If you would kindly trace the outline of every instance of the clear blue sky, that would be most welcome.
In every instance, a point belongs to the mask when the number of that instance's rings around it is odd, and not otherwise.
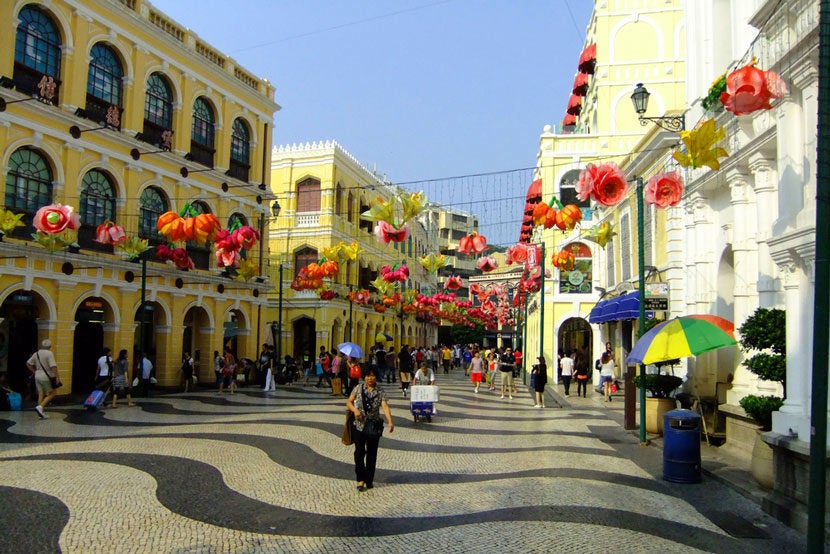
[[[530,172],[501,177],[445,181],[449,177],[535,167],[539,136],[545,124],[556,125],[563,117],[593,4],[592,0],[404,0],[379,1],[291,0],[151,0],[156,7],[258,76],[268,78],[276,87],[276,100],[283,108],[275,114],[273,145],[335,139],[368,168],[375,168],[395,184],[438,179],[430,183],[415,183],[409,188],[424,189],[430,199],[479,215],[483,235],[491,234],[491,242],[516,242]]]

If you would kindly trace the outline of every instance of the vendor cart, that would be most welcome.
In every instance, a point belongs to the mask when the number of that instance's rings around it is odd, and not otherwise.
[[[421,419],[426,419],[426,421],[431,422],[432,415],[436,414],[435,404],[439,399],[439,388],[435,385],[417,385],[411,387],[410,406],[414,421],[417,422]]]

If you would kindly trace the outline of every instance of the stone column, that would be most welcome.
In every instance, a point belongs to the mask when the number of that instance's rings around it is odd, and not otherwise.
[[[757,223],[750,197],[751,193],[750,178],[738,168],[728,171],[727,180],[730,188],[732,211],[732,231],[733,275],[734,281],[732,293],[734,298],[732,319],[737,329],[754,311],[758,305],[757,292],[757,283],[758,265],[756,245]],[[727,402],[735,404],[744,396],[752,392],[751,385],[755,378],[753,374],[740,363],[744,357],[738,352],[737,365],[731,360],[729,371],[733,373],[732,387],[727,391]],[[726,378],[724,372],[720,379]]]
[[[758,276],[757,281],[758,307],[771,307],[783,304],[783,297],[777,269],[770,255],[767,240],[772,237],[772,228],[778,212],[777,184],[778,176],[772,159],[768,158],[759,152],[749,157],[749,166],[754,176],[755,206],[756,226],[757,230],[756,245]]]
[[[730,188],[733,217],[732,247],[735,282],[733,291],[734,299],[733,315],[736,325],[740,325],[754,310],[757,305],[757,276],[758,272],[757,245],[756,241],[758,224],[750,198],[752,191],[749,178],[744,172],[736,168],[728,172],[727,178]]]
[[[809,442],[809,419],[812,359],[813,325],[812,294],[805,294],[813,290],[810,275],[797,263],[787,263],[781,267],[784,283],[786,318],[787,360],[786,381],[786,399],[780,411],[773,413],[773,431],[785,435],[797,434],[801,440]],[[777,383],[775,387],[759,388],[759,394],[783,394]]]
[[[695,264],[697,256],[697,244],[696,240],[694,211],[695,212],[693,199],[691,198],[684,204],[685,214],[685,232],[686,248],[684,253],[686,288],[685,305],[681,311],[687,313],[692,313],[695,308],[695,299],[697,295],[697,287],[696,268]]]
[[[696,282],[693,299],[693,309],[688,313],[708,313],[712,302],[717,293],[716,288],[717,279],[712,269],[715,256],[712,246],[715,242],[716,235],[711,210],[708,204],[708,198],[701,193],[694,193],[690,199],[690,203],[693,211],[693,220],[696,247],[691,256],[694,262],[691,268],[695,276]]]

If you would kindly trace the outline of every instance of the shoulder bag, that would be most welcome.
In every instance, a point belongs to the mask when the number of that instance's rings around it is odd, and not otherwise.
[[[38,353],[36,352],[37,359],[39,364],[49,379],[52,387],[54,389],[60,388],[62,384],[57,377],[50,375],[49,371],[43,365]]]
[[[342,433],[341,441],[345,445],[350,445],[354,442],[352,434],[353,429],[353,425],[355,418],[354,414],[351,409],[346,409],[346,419]]]

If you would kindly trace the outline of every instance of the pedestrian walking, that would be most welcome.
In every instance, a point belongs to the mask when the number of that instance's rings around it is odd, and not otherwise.
[[[489,387],[489,391],[495,391],[495,382],[498,365],[498,357],[495,352],[491,352],[488,356],[488,370],[487,379]]]
[[[45,407],[53,400],[57,393],[57,388],[62,385],[56,361],[51,350],[51,341],[46,339],[41,342],[41,349],[37,350],[29,359],[26,363],[28,368],[34,375],[38,398],[37,404],[35,408],[38,415],[41,419],[47,419],[48,417],[44,412]]]
[[[217,391],[222,381],[222,369],[224,362],[224,358],[220,354],[218,350],[214,350],[213,357],[214,368],[215,374],[215,384]]]
[[[236,365],[236,360],[232,352],[230,347],[225,347],[222,371],[222,381],[220,384],[218,394],[222,394],[226,386],[230,394],[234,394],[236,387],[235,379]]]
[[[471,359],[466,371],[471,376],[471,380],[474,384],[474,393],[478,394],[480,385],[484,379],[485,371],[485,361],[481,358],[481,354],[478,350]]]
[[[514,388],[513,373],[515,366],[515,359],[512,354],[512,350],[509,346],[502,355],[501,354],[499,369],[501,380],[501,398],[503,399],[506,393],[511,400]]]
[[[181,368],[181,375],[183,387],[183,392],[189,392],[192,384],[194,368],[193,361],[189,351],[185,351],[183,354],[183,360]]]
[[[566,352],[565,356],[560,359],[560,366],[561,370],[560,374],[563,382],[565,397],[569,396],[569,390],[574,371],[574,361]]]
[[[579,368],[575,368],[576,381],[577,385],[577,396],[580,396],[580,392],[582,396],[585,399],[587,391],[587,386],[589,375],[589,370],[587,364],[586,364]]]
[[[544,356],[539,356],[537,359],[538,363],[533,365],[532,370],[536,403],[534,407],[539,408],[545,408],[545,399],[544,392],[548,377],[547,376],[547,368]]]
[[[452,361],[452,353],[450,349],[445,345],[444,345],[441,352],[443,368],[444,374],[449,374],[451,361]]]
[[[105,384],[109,382],[112,377],[113,361],[110,347],[105,347],[102,354],[97,361],[97,369],[95,381],[95,389],[106,389]]]
[[[362,376],[362,369],[360,364],[358,360],[352,356],[347,359],[347,364],[349,380],[348,393],[349,391],[349,395],[353,389],[358,385]]]
[[[381,416],[381,410],[385,417],[390,433],[394,432],[394,425],[391,412],[385,391],[377,386],[378,374],[375,368],[370,367],[365,373],[364,382],[353,389],[347,401],[347,407],[355,414],[354,431],[354,456],[357,491],[362,492],[373,487],[379,442],[383,432],[383,420]]]
[[[600,385],[602,386],[605,402],[612,402],[612,392],[611,388],[615,377],[615,363],[609,351],[604,351],[600,360],[601,364],[600,377]]]
[[[140,388],[142,397],[150,397],[150,390],[152,383],[152,372],[154,367],[151,361],[147,357],[145,352],[141,352],[139,356],[138,369],[140,377]]]
[[[132,390],[129,374],[129,362],[127,358],[128,352],[126,349],[121,349],[117,358],[114,364],[112,383],[112,391],[113,395],[112,399],[111,408],[117,408],[117,402],[119,395],[126,397],[129,407],[133,407],[137,404],[133,402],[131,394]]]
[[[326,350],[324,346],[321,346],[317,362],[318,366],[317,367],[318,382],[316,383],[315,388],[320,388],[324,380],[326,381],[330,389],[331,387],[331,367],[332,357]]]

